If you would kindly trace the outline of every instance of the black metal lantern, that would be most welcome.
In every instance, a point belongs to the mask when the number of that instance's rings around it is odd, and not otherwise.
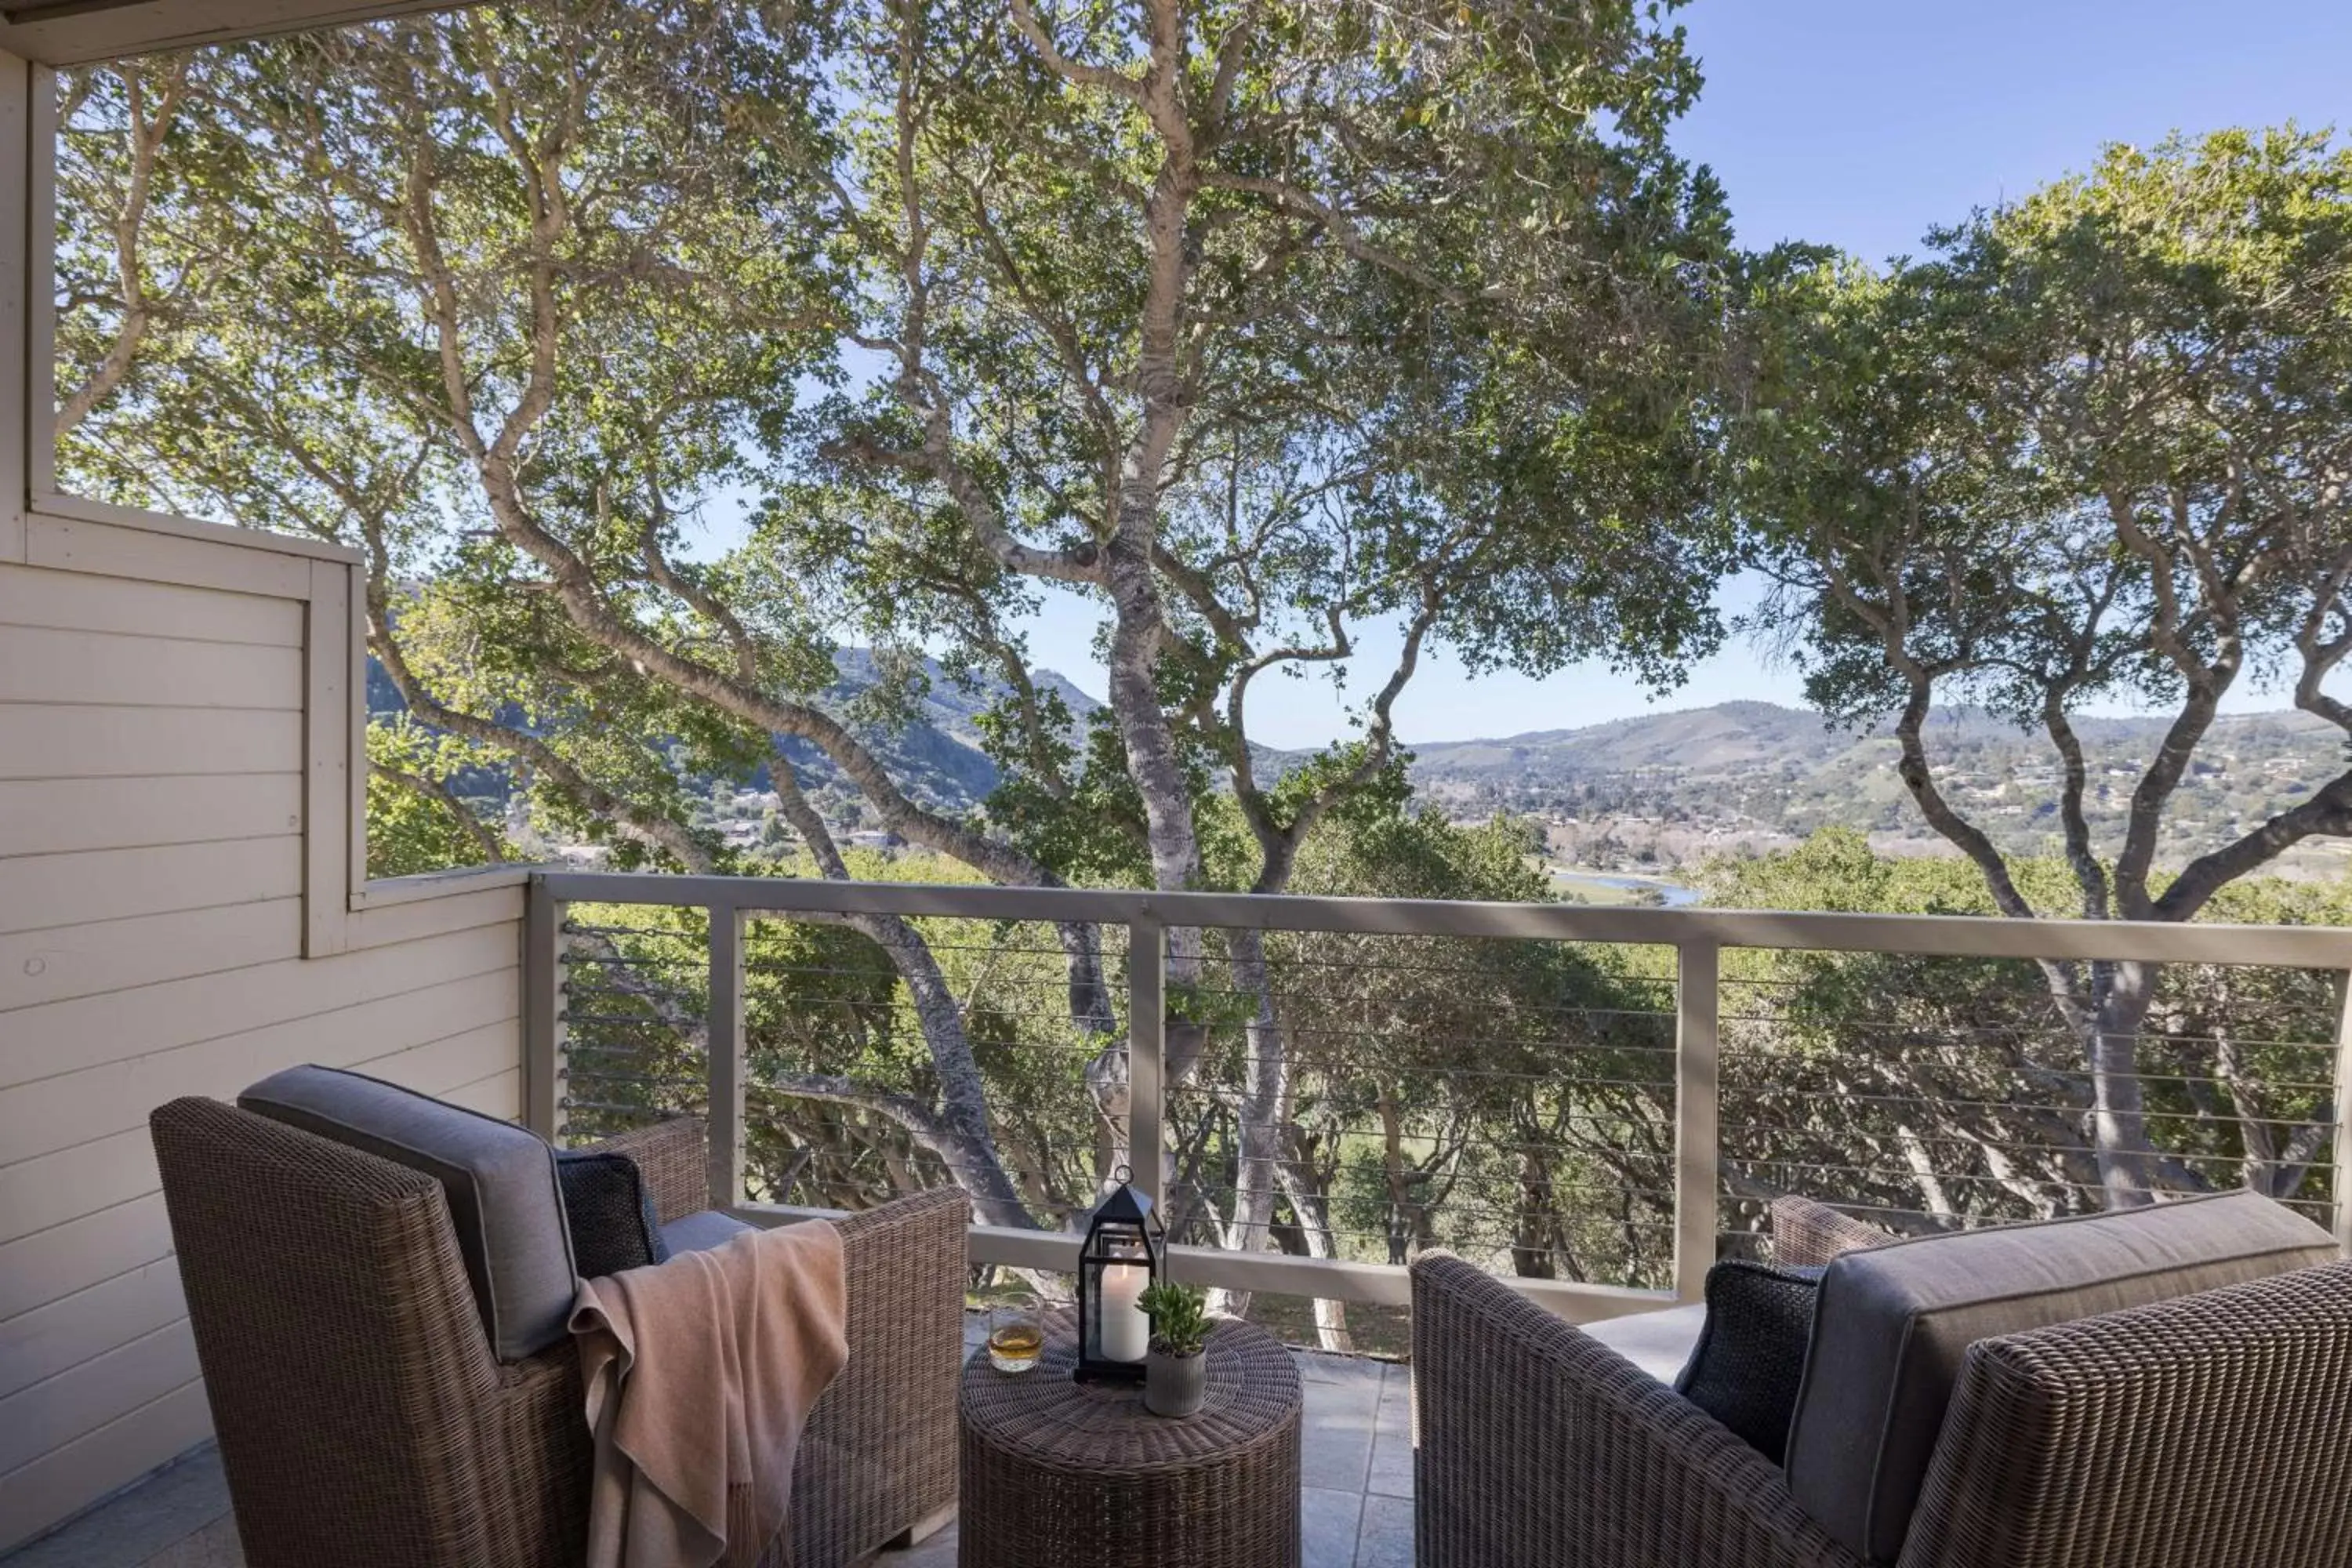
[[[1094,1212],[1082,1246],[1078,1271],[1079,1356],[1073,1376],[1079,1382],[1141,1383],[1150,1334],[1149,1321],[1138,1303],[1142,1291],[1160,1279],[1164,1264],[1164,1234],[1149,1195],[1129,1184],[1129,1172],[1122,1166],[1117,1185]]]

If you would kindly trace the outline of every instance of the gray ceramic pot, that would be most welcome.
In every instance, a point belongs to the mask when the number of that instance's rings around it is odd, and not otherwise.
[[[1149,1352],[1146,1364],[1145,1405],[1151,1414],[1166,1417],[1184,1417],[1197,1413],[1204,1403],[1206,1352],[1181,1358],[1165,1354],[1155,1348]]]

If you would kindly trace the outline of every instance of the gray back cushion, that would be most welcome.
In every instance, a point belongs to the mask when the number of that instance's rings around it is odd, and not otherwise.
[[[534,1134],[514,1125],[355,1073],[307,1066],[283,1070],[250,1087],[238,1098],[241,1108],[432,1175],[445,1188],[457,1240],[492,1348],[503,1363],[524,1359],[564,1339],[577,1282],[551,1147]]]
[[[1821,1286],[1805,1373],[1789,1437],[1787,1473],[1792,1497],[1832,1536],[1867,1560],[1890,1563],[1899,1553],[1966,1351],[1975,1341],[2061,1323],[2333,1260],[2336,1252],[2328,1232],[2264,1197],[2240,1192],[2126,1211],[1922,1238],[1843,1255],[1829,1265]]]

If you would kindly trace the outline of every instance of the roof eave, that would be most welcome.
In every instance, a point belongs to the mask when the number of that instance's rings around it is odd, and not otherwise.
[[[474,0],[0,0],[0,51],[49,66],[67,66],[287,32],[336,26],[387,16],[453,8]]]

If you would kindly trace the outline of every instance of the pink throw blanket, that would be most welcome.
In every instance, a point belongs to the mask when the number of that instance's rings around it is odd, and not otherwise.
[[[791,1480],[800,1434],[812,1406],[847,1361],[845,1289],[841,1238],[830,1223],[813,1222],[737,1236],[719,1248],[678,1254],[661,1264],[583,1282],[571,1321],[586,1386],[585,1414],[594,1438],[588,1568],[751,1568],[782,1537],[789,1514]]]

